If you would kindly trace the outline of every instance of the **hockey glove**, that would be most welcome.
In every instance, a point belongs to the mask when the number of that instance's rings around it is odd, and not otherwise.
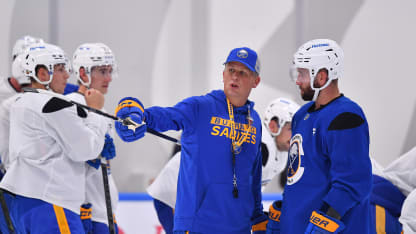
[[[268,216],[266,212],[262,213],[260,213],[262,214],[253,220],[252,219],[252,223],[254,223],[252,226],[252,234],[265,234],[266,232],[266,227],[268,220],[267,218]]]
[[[89,234],[93,232],[93,227],[91,218],[92,216],[92,206],[90,203],[86,203],[86,204],[81,205],[80,212],[80,217],[86,234]]]
[[[101,160],[99,159],[95,159],[91,160],[88,160],[86,163],[90,166],[98,170],[101,164]]]
[[[143,122],[144,116],[144,109],[142,103],[138,99],[130,97],[126,97],[121,100],[120,101],[115,111],[115,115],[120,118],[124,119],[128,117],[133,121],[139,124]],[[134,130],[129,129],[128,127],[117,121],[115,123],[116,132],[124,142],[130,142],[134,141],[143,137],[146,130],[146,125],[142,125]]]
[[[282,201],[280,200],[276,200],[269,208],[269,218],[268,220],[266,234],[280,234],[280,219],[281,213]]]
[[[313,211],[309,221],[310,221],[306,229],[305,234],[325,234],[338,233],[344,229],[345,227],[343,223],[341,221],[327,215],[320,211]]]
[[[105,141],[103,149],[101,153],[101,156],[105,158],[106,160],[110,160],[114,158],[116,155],[114,142],[113,144],[113,138],[108,134],[106,134],[105,137]]]

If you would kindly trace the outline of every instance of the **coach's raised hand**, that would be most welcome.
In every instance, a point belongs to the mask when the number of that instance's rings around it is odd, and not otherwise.
[[[142,103],[138,99],[131,97],[126,97],[121,99],[115,111],[115,115],[120,118],[123,119],[129,118],[133,121],[139,124],[144,120],[144,109]],[[128,126],[123,125],[121,122],[117,121],[115,123],[116,132],[122,140],[126,142],[130,142],[134,141],[143,137],[146,130],[146,125],[142,125],[134,130],[129,129]]]

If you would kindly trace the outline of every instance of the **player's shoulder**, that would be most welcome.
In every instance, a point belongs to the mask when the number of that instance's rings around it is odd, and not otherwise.
[[[303,116],[307,113],[313,104],[314,106],[314,102],[309,102],[301,106],[298,110],[294,115],[293,117],[293,121],[292,122],[297,120],[298,117],[299,119],[299,116]]]
[[[0,77],[0,101],[4,100],[12,96],[17,93],[15,89],[11,86],[8,80],[10,78]]]
[[[79,103],[84,104],[86,103],[84,95],[80,94],[82,93],[75,92],[70,93],[65,95],[64,96],[71,100]]]
[[[29,109],[40,111],[43,106],[53,97],[45,92],[52,92],[50,91],[43,91],[46,93],[40,93],[26,92],[17,94],[15,99],[15,103],[13,107]],[[58,94],[54,94],[55,96],[59,96]]]
[[[329,119],[329,123],[328,130],[339,130],[350,129],[358,127],[367,122],[364,113],[359,105],[355,102],[345,96],[341,96],[336,100],[332,104],[330,109],[328,109],[331,114],[327,115]]]

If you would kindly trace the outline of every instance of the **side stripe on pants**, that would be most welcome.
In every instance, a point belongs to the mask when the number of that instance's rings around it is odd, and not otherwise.
[[[57,220],[57,221],[59,228],[61,234],[69,234],[71,233],[69,228],[68,224],[63,208],[59,206],[55,205],[53,205],[54,210]]]

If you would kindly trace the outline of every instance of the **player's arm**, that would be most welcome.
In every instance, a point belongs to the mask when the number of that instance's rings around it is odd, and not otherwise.
[[[371,162],[369,156],[369,137],[367,121],[361,115],[349,112],[345,112],[338,115],[330,124],[327,131],[327,137],[328,141],[326,145],[331,163],[330,171],[331,179],[331,189],[323,199],[329,206],[334,208],[339,213],[341,217],[351,208],[366,198],[371,193],[372,177]]]
[[[135,130],[128,129],[128,127],[123,125],[119,122],[115,122],[115,127],[118,134],[123,140],[129,142],[139,139],[144,136],[144,132],[146,131],[146,126],[157,131],[177,130],[184,129],[184,134],[190,131],[191,123],[195,121],[198,109],[196,98],[188,98],[172,107],[152,107],[145,109],[142,103],[137,98],[127,97],[121,100],[115,112],[116,116],[123,119],[128,118],[132,119],[135,122],[140,124],[144,121],[146,124]]]
[[[106,125],[101,116],[90,112],[86,118],[80,118],[77,114],[76,107],[71,107],[60,110],[60,111],[48,114],[49,123],[53,125],[57,133],[57,138],[68,153],[68,156],[75,161],[86,161],[94,158],[99,155],[103,147],[105,136]]]
[[[305,233],[337,233],[343,230],[344,226],[341,220],[345,213],[357,204],[369,196],[371,191],[372,179],[371,162],[369,156],[369,141],[368,126],[363,116],[359,114],[350,112],[345,112],[336,116],[331,122],[326,132],[326,136],[327,142],[323,143],[324,152],[329,156],[331,166],[329,174],[331,177],[331,188],[324,198],[322,207],[318,210],[313,211],[310,217],[310,222]]]

